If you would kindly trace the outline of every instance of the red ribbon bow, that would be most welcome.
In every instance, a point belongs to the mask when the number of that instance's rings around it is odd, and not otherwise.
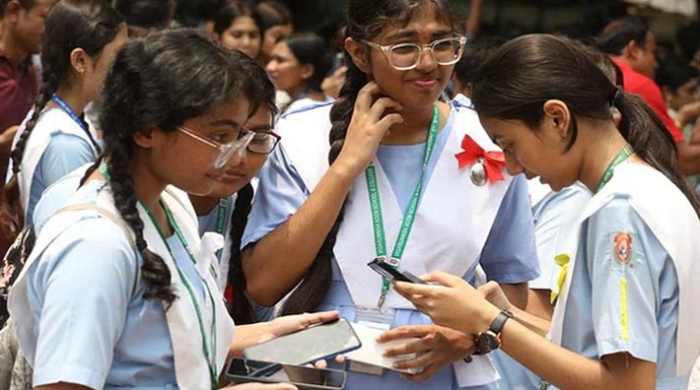
[[[482,158],[488,180],[491,183],[504,180],[504,176],[500,170],[505,167],[505,157],[503,152],[493,151],[486,151],[468,135],[465,135],[463,140],[461,146],[464,151],[455,155],[458,161],[459,169],[462,169],[467,166],[472,165]]]

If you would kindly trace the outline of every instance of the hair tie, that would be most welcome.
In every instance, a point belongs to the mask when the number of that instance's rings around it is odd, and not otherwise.
[[[616,85],[616,89],[611,101],[611,106],[615,106],[615,104],[620,98],[624,93],[623,87],[618,85],[617,87]]]

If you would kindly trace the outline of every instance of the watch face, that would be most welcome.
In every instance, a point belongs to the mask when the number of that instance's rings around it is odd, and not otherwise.
[[[500,343],[497,336],[491,331],[487,331],[478,335],[477,344],[479,354],[485,354],[490,352],[500,347]]]

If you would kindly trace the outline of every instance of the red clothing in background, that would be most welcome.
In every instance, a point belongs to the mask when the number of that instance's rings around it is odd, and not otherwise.
[[[685,141],[683,133],[678,128],[668,114],[668,111],[661,90],[654,80],[642,74],[635,71],[628,65],[621,61],[613,60],[621,70],[623,75],[623,89],[627,92],[639,95],[647,104],[659,117],[677,143]]]

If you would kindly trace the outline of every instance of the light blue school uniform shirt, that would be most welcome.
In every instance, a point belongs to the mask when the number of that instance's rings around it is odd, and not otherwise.
[[[653,233],[631,206],[627,197],[618,196],[595,213],[584,223],[564,318],[563,327],[562,346],[589,358],[598,359],[606,355],[626,352],[638,359],[656,363],[657,390],[686,390],[689,376],[676,377],[676,348],[679,301],[679,284],[674,263]],[[616,259],[615,238],[623,232],[632,235],[631,258],[626,264],[620,264]],[[622,335],[621,280],[624,276],[627,281],[627,295],[628,340]]]
[[[37,236],[48,219],[67,204],[68,200],[72,197],[80,186],[80,182],[87,170],[93,164],[89,163],[84,165],[69,173],[52,184],[46,189],[37,203],[34,209],[33,222],[33,227]]]
[[[556,285],[561,268],[555,263],[554,258],[563,251],[562,245],[567,241],[567,234],[573,234],[574,226],[579,215],[591,198],[592,194],[583,184],[578,182],[558,192],[551,191],[533,207],[533,215],[537,245],[537,249],[541,274],[537,279],[530,281],[529,286],[532,289],[552,290]],[[502,388],[513,390],[521,390],[540,389],[540,378],[502,351],[496,350],[491,355],[501,376],[500,384]]]
[[[29,302],[35,322],[36,350],[24,350],[34,368],[34,385],[38,386],[61,381],[79,384],[96,389],[174,389],[176,385],[173,351],[162,301],[144,299],[145,284],[139,276],[142,259],[131,246],[122,228],[95,213],[66,229],[30,268],[27,276]],[[204,304],[205,296],[204,286],[184,247],[174,235],[166,240],[172,251],[177,264],[194,287],[200,304]],[[86,184],[70,199],[69,204],[96,203],[98,193],[107,184],[102,181],[93,181]],[[18,327],[29,325],[17,323]]]
[[[25,224],[29,225],[33,224],[33,216],[35,207],[45,190],[52,184],[70,172],[83,165],[95,161],[97,156],[89,142],[75,135],[60,132],[61,123],[48,123],[39,121],[31,133],[42,132],[50,132],[51,140],[43,152],[32,177],[28,206],[26,212],[27,217]],[[59,110],[63,113],[64,120],[72,126],[76,126],[73,119],[58,107],[51,110]],[[15,137],[19,137],[25,131],[23,126]],[[28,113],[28,117],[32,115],[33,111]]]
[[[508,284],[526,282],[537,277],[539,273],[536,254],[533,224],[525,178],[521,175],[514,178],[503,200],[481,254],[480,262],[490,280]],[[282,147],[277,147],[260,173],[260,184],[242,242],[243,247],[257,241],[283,223],[300,207],[310,194]],[[377,155],[401,207],[405,210],[420,175],[425,144],[405,146],[379,145]],[[393,371],[386,371],[382,377],[352,372],[348,372],[347,390],[388,388],[415,389],[458,389],[452,366],[448,365],[428,380],[421,383],[408,382]],[[355,307],[337,263],[333,261],[332,281],[330,291],[317,310],[339,310],[342,316],[355,321]],[[449,118],[445,127],[438,135],[433,156],[428,164],[423,192],[430,184],[430,178],[452,130],[457,124],[453,113]],[[414,310],[397,310],[393,327],[414,324],[432,324],[428,317]],[[464,275],[466,280],[473,280],[476,265]],[[472,389],[498,389],[497,383]]]

